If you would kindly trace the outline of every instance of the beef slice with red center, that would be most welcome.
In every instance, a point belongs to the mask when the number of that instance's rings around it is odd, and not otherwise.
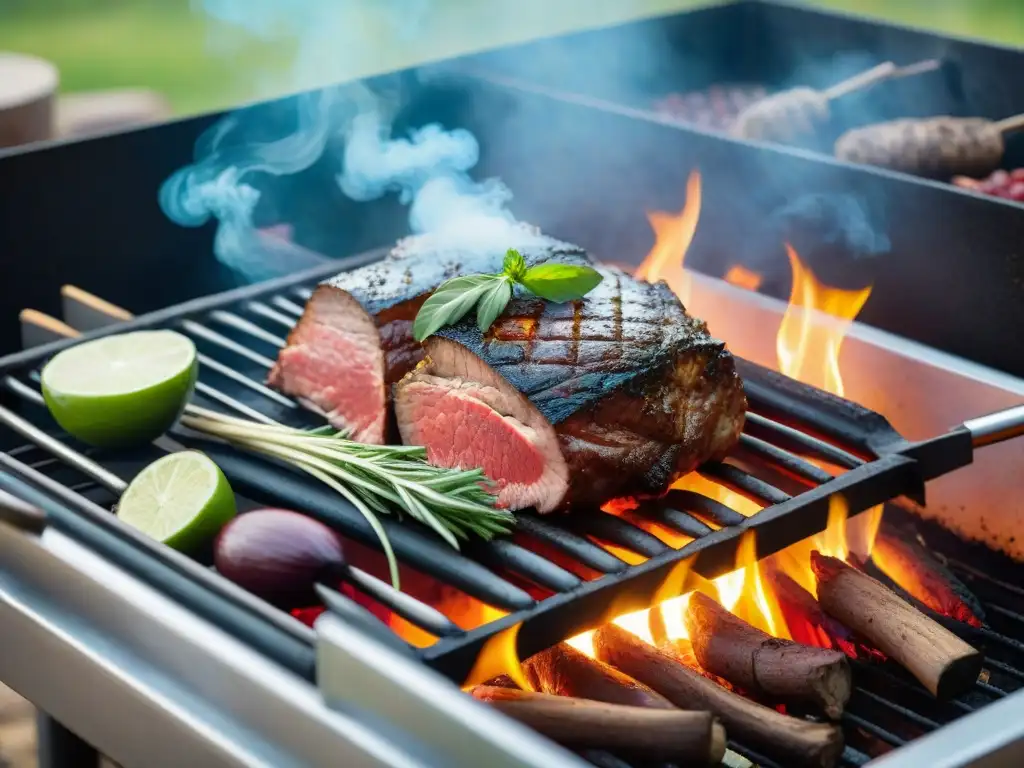
[[[471,316],[427,339],[425,359],[394,387],[397,425],[406,443],[426,446],[429,461],[445,467],[481,468],[499,487],[499,504],[514,509],[534,507],[539,511],[599,505],[615,497],[660,495],[677,479],[708,460],[723,458],[737,442],[745,419],[746,401],[734,360],[723,343],[709,336],[705,323],[688,315],[679,300],[664,283],[648,284],[614,268],[600,268],[602,283],[582,300],[561,305],[518,294],[488,331],[481,334]]]
[[[348,431],[353,440],[381,445],[388,435],[390,386],[415,367],[423,356],[423,347],[412,338],[412,323],[422,303],[443,282],[458,275],[500,272],[507,247],[518,247],[529,265],[553,259],[559,261],[587,261],[584,250],[543,236],[533,228],[518,225],[510,230],[514,235],[499,247],[480,248],[452,247],[450,241],[432,236],[411,237],[401,241],[384,260],[331,278],[317,286],[268,377],[268,385],[324,411],[332,426]]]

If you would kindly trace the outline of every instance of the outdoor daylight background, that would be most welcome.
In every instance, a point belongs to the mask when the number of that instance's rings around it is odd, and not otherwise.
[[[132,87],[151,88],[166,97],[178,115],[222,109],[238,103],[295,90],[289,67],[293,53],[287,46],[256,42],[230,30],[213,28],[213,22],[193,10],[191,0],[0,0],[0,49],[34,54],[53,61],[60,68],[63,92]],[[425,3],[424,32],[411,41],[390,39],[381,11],[390,0],[337,0],[346,10],[345,16],[376,39],[357,63],[341,55],[338,70],[318,72],[315,79],[326,83],[543,36],[706,4],[697,0],[431,0]],[[814,0],[813,5],[865,14],[963,36],[979,37],[1014,45],[1024,45],[1024,0]],[[490,23],[495,4],[516,12],[503,11],[501,25]]]

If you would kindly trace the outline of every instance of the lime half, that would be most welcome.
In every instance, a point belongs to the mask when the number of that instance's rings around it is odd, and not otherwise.
[[[50,412],[61,427],[83,442],[100,447],[124,447],[149,442],[167,430],[179,417],[193,390],[198,370],[196,347],[190,339],[174,331],[158,330],[133,332],[101,338],[71,347],[57,354],[44,368],[41,375],[42,392]]]
[[[217,465],[205,455],[196,451],[183,451],[164,456],[142,470],[129,485],[118,504],[116,514],[124,522],[151,537],[176,549],[185,551],[194,550],[213,538],[236,513],[235,497],[227,480]]]

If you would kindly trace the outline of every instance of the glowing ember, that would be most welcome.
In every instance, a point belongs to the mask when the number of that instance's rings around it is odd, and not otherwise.
[[[880,533],[871,552],[873,562],[881,571],[910,594],[932,610],[976,627],[984,625],[961,594],[957,592],[956,585],[967,591],[943,566],[914,539],[912,532],[890,528]]]

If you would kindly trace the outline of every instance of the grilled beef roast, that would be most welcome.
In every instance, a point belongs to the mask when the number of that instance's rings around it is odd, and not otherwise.
[[[614,497],[661,494],[673,481],[707,460],[722,457],[738,441],[747,404],[734,363],[724,344],[709,336],[705,323],[688,315],[679,300],[664,283],[648,284],[613,268],[600,268],[604,281],[581,301],[558,305],[522,295],[515,298],[488,331],[481,335],[472,317],[427,339],[425,359],[395,386],[395,412],[404,442],[426,446],[429,460],[442,466],[480,467],[499,485],[499,503],[513,509],[535,506],[542,513],[561,507],[600,504]]]
[[[387,430],[387,407],[389,386],[408,372],[423,358],[422,348],[411,336],[412,321],[424,300],[441,282],[461,274],[500,272],[505,250],[497,249],[471,251],[453,248],[429,235],[404,239],[384,260],[330,279],[316,287],[269,376],[268,384],[282,392],[308,402],[327,413],[328,420],[335,427],[348,430],[355,441],[383,444]],[[536,230],[522,225],[511,230],[513,235],[505,247],[517,247],[530,265],[553,258],[559,261],[587,260],[584,250],[543,236]]]

